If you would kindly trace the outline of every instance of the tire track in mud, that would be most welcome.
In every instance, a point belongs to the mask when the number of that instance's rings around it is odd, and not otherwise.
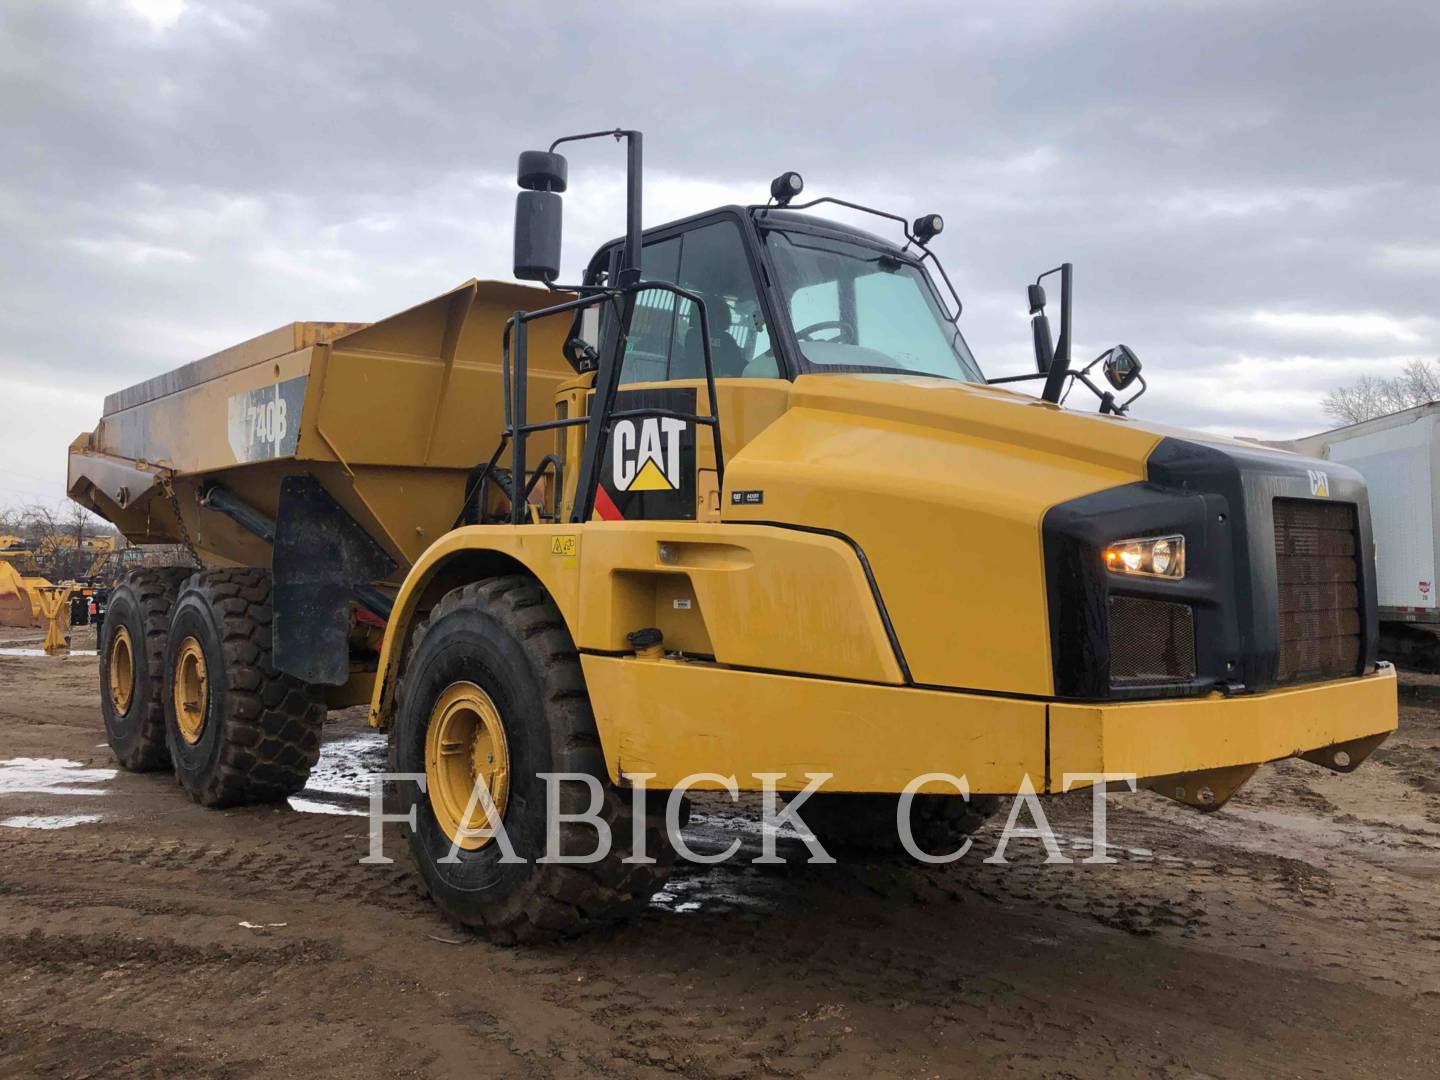
[[[214,814],[190,805],[166,778],[119,777],[108,799],[124,806],[116,819],[52,833],[0,831],[0,1075],[206,1076],[313,1075],[698,1076],[991,1074],[1169,1076],[1274,1072],[1432,1077],[1440,997],[1426,997],[1420,975],[1440,971],[1434,880],[1387,870],[1394,855],[1429,851],[1429,839],[1389,824],[1384,809],[1353,812],[1387,826],[1387,847],[1364,859],[1343,842],[1299,854],[1265,815],[1295,814],[1363,842],[1349,803],[1302,768],[1265,769],[1228,814],[1200,818],[1147,795],[1111,805],[1112,866],[1045,867],[1038,842],[1016,842],[1007,868],[982,863],[996,842],[993,824],[959,865],[934,870],[870,861],[811,867],[794,840],[781,846],[790,866],[681,867],[658,902],[633,925],[557,947],[500,950],[444,926],[411,873],[401,840],[386,833],[391,866],[365,866],[366,820],[265,808]],[[42,694],[51,727],[26,729],[24,752],[109,765],[93,731],[62,720],[53,686]],[[1090,802],[1045,803],[1069,855],[1084,858]],[[741,836],[750,859],[758,828],[751,818],[711,822],[717,843]],[[1366,788],[1424,761],[1410,752],[1354,781]],[[1433,798],[1409,785],[1421,824]],[[237,928],[239,919],[290,924],[273,930]],[[83,698],[92,717],[93,674]]]
[[[1282,855],[1286,833],[1269,842],[1260,812],[1236,806],[1229,818],[1197,818],[1183,809],[1151,799],[1140,807],[1110,808],[1113,866],[1046,866],[1034,860],[1004,868],[979,864],[961,878],[966,888],[1014,909],[1043,904],[1132,934],[1193,943],[1239,956],[1264,952],[1283,967],[1329,970],[1333,978],[1359,979],[1421,994],[1440,994],[1440,935],[1430,932],[1421,913],[1435,908],[1436,888],[1431,880],[1384,872],[1341,846],[1317,864],[1309,854]],[[1062,829],[1082,815],[1062,810],[1050,819]],[[1255,803],[1263,806],[1268,798],[1262,789]],[[1357,930],[1363,934],[1365,947],[1356,947]],[[1245,847],[1231,841],[1243,832]]]
[[[248,815],[231,836],[215,840],[172,837],[156,840],[106,827],[67,829],[65,851],[68,858],[107,863],[133,869],[188,876],[202,873],[224,883],[225,892],[241,897],[274,894],[326,903],[357,902],[402,911],[428,910],[429,902],[420,884],[400,857],[391,865],[359,864],[369,847],[362,819],[260,811]],[[11,867],[25,866],[27,853],[35,848],[34,839],[22,835],[15,838],[0,834],[0,861]]]
[[[1014,989],[937,972],[929,950],[891,945],[882,950],[844,921],[847,908],[877,920],[876,933],[885,940],[885,923],[917,906],[939,919],[991,919],[983,911],[1036,915],[1035,948],[1050,948],[1044,917],[1075,917],[1134,936],[1192,939],[1218,931],[1240,939],[1233,946],[1285,950],[1265,910],[1313,907],[1335,896],[1327,873],[1299,862],[1197,845],[1189,827],[1123,810],[1113,817],[1114,867],[1048,867],[1038,862],[1041,852],[1016,845],[1009,868],[979,862],[993,848],[993,827],[963,864],[940,872],[866,862],[819,866],[683,868],[674,887],[678,897],[695,897],[693,912],[658,907],[621,936],[508,955],[503,964],[555,1007],[586,1017],[611,1037],[602,1055],[556,1047],[557,1060],[615,1075],[617,1057],[630,1070],[675,1068],[697,1076],[800,1075],[819,1068],[846,1045],[857,1001],[927,1010],[936,1024],[954,1026],[981,1018],[993,1034],[1033,1044],[1048,1022],[1030,1006],[995,1006]],[[366,840],[357,821],[258,810],[224,818],[232,839],[106,840],[105,829],[80,837],[80,855],[122,867],[121,877],[158,892],[167,877],[189,882],[197,872],[223,883],[226,896],[326,903],[343,919],[347,904],[431,916],[431,906],[410,877],[403,857],[389,868],[358,865]],[[690,956],[707,949],[804,973],[836,1001],[778,1002],[737,986],[734,999],[695,990],[676,980],[649,986],[630,969],[616,973],[606,961],[612,950],[647,953],[668,943]],[[512,1029],[495,1013],[460,1004],[444,1013],[455,1025],[489,1041]],[[8,884],[15,900],[53,903],[65,893]],[[200,996],[226,992],[223,983],[193,974],[191,989]],[[1345,949],[1322,958],[1309,949],[1304,963],[1352,961]],[[1086,1044],[1094,1054],[1114,1054],[1111,1040],[1097,1036]],[[114,899],[101,890],[74,898],[78,907]],[[0,844],[0,859],[13,868],[21,844]],[[1060,1059],[1031,1054],[1026,1068],[1059,1067]],[[831,924],[837,944],[816,943],[814,927]],[[1074,826],[1088,825],[1088,802],[1076,811]],[[1185,859],[1134,853],[1185,850]],[[731,982],[743,977],[744,963],[727,974]],[[1243,909],[1259,897],[1253,920]],[[183,930],[187,911],[172,910]],[[1056,814],[1062,836],[1071,822]]]
[[[231,1064],[215,1066],[177,1046],[171,1046],[143,1034],[64,1024],[51,1024],[21,1020],[0,1030],[0,1074],[11,1076],[107,1077],[117,1080],[148,1080],[153,1077],[174,1077],[201,1080],[234,1080],[243,1074],[241,1067]]]
[[[241,1062],[216,1070],[185,1048],[197,1030],[184,1022],[195,1001],[227,1001],[227,1023],[259,1023],[264,1015],[263,998],[293,980],[289,972],[334,958],[333,948],[314,942],[284,942],[268,948],[193,944],[161,938],[37,929],[25,934],[0,933],[0,976],[6,988],[0,1010],[5,1035],[0,1044],[0,1073],[42,1075],[46,1068],[59,1075],[236,1075]],[[125,1018],[175,1017],[175,1025],[137,1023],[127,1031]],[[45,1022],[56,1000],[63,1000],[69,1023]],[[110,1023],[93,1021],[100,1016],[112,1018]],[[12,1072],[7,1068],[21,1063],[26,1067]]]
[[[426,992],[422,984],[356,958],[342,941],[292,936],[288,929],[245,931],[231,917],[120,919],[121,930],[94,931],[76,926],[0,933],[0,1034],[0,1075],[129,1076],[243,1076],[267,1074],[423,1075],[454,1040],[427,1039],[436,1015],[445,1015],[444,996]],[[510,1029],[497,1025],[489,1033],[489,1056],[511,1040]]]

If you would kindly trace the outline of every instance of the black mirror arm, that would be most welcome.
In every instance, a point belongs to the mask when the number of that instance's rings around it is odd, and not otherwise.
[[[639,130],[617,128],[560,137],[552,142],[549,153],[554,153],[557,147],[565,143],[610,137],[617,141],[624,139],[627,145],[627,208],[626,231],[621,264],[616,284],[622,287],[634,284],[640,277],[640,257],[642,241],[641,205],[642,201],[643,135]]]
[[[1105,354],[1100,357],[1093,361],[1080,371],[1073,373],[1075,379],[1081,382],[1099,398],[1101,403],[1100,412],[1104,414],[1125,415],[1131,405],[1143,395],[1148,387],[1142,373],[1136,372],[1135,379],[1140,385],[1140,389],[1124,402],[1117,403],[1115,393],[1100,389],[1088,376],[1088,372]]]
[[[1105,412],[1109,411],[1105,406],[1107,398],[1113,406],[1114,398],[1113,393],[1100,389],[1088,376],[1088,372],[1093,363],[1085,368],[1072,373],[1075,380],[1080,382],[1100,399],[1102,404],[1101,411]]]
[[[1067,262],[1037,278],[1037,284],[1047,275],[1059,271],[1061,277],[1062,289],[1060,330],[1042,394],[1041,399],[1054,405],[1060,402],[1067,378],[1070,374],[1071,350],[1072,264]]]
[[[1140,383],[1140,389],[1133,395],[1124,402],[1117,406],[1115,412],[1120,415],[1124,415],[1128,410],[1130,406],[1142,396],[1148,388],[1147,384],[1142,373],[1137,372],[1135,378]]]

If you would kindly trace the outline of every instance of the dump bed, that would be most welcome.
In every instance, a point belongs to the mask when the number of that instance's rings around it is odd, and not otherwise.
[[[76,439],[70,449],[68,486],[71,496],[109,519],[134,543],[191,543],[208,562],[264,566],[270,563],[269,543],[226,516],[202,507],[196,495],[217,482],[264,515],[275,516],[284,477],[311,475],[397,563],[399,574],[454,521],[462,503],[467,475],[496,449],[504,426],[501,359],[503,324],[512,313],[555,303],[555,293],[514,284],[471,280],[443,295],[376,323],[302,322],[285,326],[108,396],[97,429]],[[530,328],[529,419],[552,417],[555,387],[573,373],[560,352],[567,326],[562,318],[538,321]]]

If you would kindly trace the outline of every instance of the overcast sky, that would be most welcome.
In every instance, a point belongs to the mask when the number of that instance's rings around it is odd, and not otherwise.
[[[65,445],[98,419],[102,395],[293,319],[375,320],[474,276],[508,278],[515,153],[568,132],[623,125],[646,131],[646,220],[650,225],[725,202],[763,200],[771,176],[790,167],[804,173],[808,194],[830,193],[912,214],[937,210],[947,222],[937,247],[966,303],[962,326],[987,375],[1018,373],[1030,366],[1023,286],[1039,271],[1066,259],[1076,263],[1076,358],[1124,340],[1142,356],[1152,388],[1136,414],[1220,432],[1284,438],[1330,427],[1318,405],[1328,387],[1440,354],[1440,147],[1434,124],[1440,3],[1198,2],[900,2],[552,3],[156,0],[2,0],[0,29],[0,503],[63,498]],[[621,154],[610,144],[573,148],[566,211],[566,276],[623,224]]]

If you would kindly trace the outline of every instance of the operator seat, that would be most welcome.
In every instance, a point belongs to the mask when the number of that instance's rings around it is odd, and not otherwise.
[[[742,376],[745,362],[741,348],[729,332],[733,319],[733,312],[723,297],[711,294],[705,296],[707,317],[710,323],[712,364],[716,378],[733,378]],[[676,379],[687,378],[704,379],[704,353],[698,309],[692,315],[685,337],[683,362],[671,377]]]

